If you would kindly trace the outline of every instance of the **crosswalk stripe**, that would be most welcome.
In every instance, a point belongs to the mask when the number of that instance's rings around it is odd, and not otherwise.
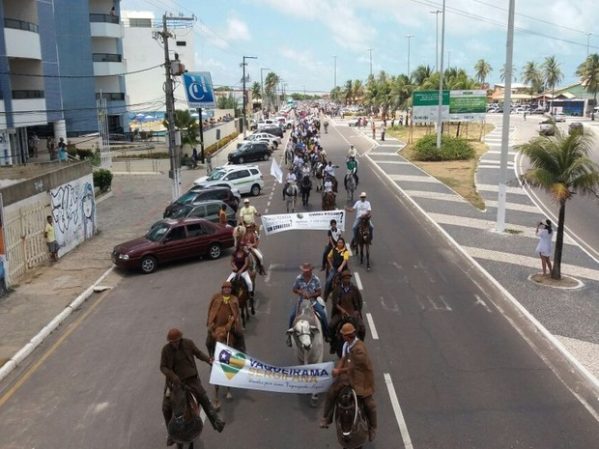
[[[478,191],[483,191],[498,192],[498,187],[497,185],[485,184],[477,184],[476,187]],[[507,186],[506,188],[506,192],[508,193],[522,195],[527,195],[525,191],[520,187],[515,187]]]
[[[407,175],[391,174],[387,175],[394,181],[414,182],[437,183],[441,182],[430,176],[423,175],[421,176]]]

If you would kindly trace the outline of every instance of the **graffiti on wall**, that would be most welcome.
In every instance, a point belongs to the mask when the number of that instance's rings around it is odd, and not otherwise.
[[[67,253],[85,240],[93,237],[96,230],[96,208],[92,174],[62,185],[50,191],[52,214],[54,222],[56,238],[59,248],[59,257]]]

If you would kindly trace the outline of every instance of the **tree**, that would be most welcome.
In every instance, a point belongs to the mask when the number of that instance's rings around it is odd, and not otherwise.
[[[275,102],[276,96],[276,90],[280,80],[279,76],[273,72],[269,72],[264,80],[264,86],[265,100],[267,100],[268,110],[272,106],[276,106]]]
[[[353,94],[353,84],[352,80],[347,80],[342,91],[342,97],[345,101],[345,105],[347,106],[352,104]]]
[[[506,70],[505,64],[504,64],[500,71],[500,78],[502,82],[505,82],[505,68]],[[512,80],[513,82],[517,82],[517,78],[514,72],[512,70]]]
[[[525,65],[522,71],[522,78],[524,83],[530,85],[530,95],[532,96],[537,93],[541,92],[543,87],[543,76],[540,69],[537,64],[533,61],[528,61]]]
[[[476,79],[480,82],[482,88],[485,84],[486,79],[489,74],[493,70],[490,64],[483,59],[479,59],[474,67],[475,71],[475,75]]]
[[[561,280],[561,262],[562,258],[566,203],[575,193],[590,194],[599,186],[599,167],[587,156],[593,145],[592,137],[577,132],[566,136],[557,130],[555,136],[549,137],[538,137],[526,144],[520,146],[519,148],[530,160],[532,167],[526,174],[525,178],[531,185],[540,187],[552,195],[557,201],[559,205],[557,234],[554,257],[554,263],[551,275],[553,279]]]
[[[363,100],[364,94],[364,87],[361,80],[355,80],[353,81],[352,90],[352,98],[355,104],[356,103],[360,102]]]
[[[550,106],[550,111],[553,112],[552,108],[553,102],[555,95],[555,87],[563,78],[563,74],[560,68],[559,64],[554,56],[550,56],[545,58],[543,65],[543,72],[545,83],[552,91],[552,98]]]
[[[262,99],[262,91],[261,84],[258,82],[254,82],[250,88],[252,97],[254,99]]]
[[[429,65],[419,65],[412,73],[407,75],[410,77],[414,84],[414,85],[419,87],[423,85],[426,80],[431,77],[432,73],[433,73]]]
[[[595,108],[597,105],[597,94],[599,90],[599,54],[595,53],[588,56],[586,60],[578,66],[576,73],[581,79],[582,84],[589,93],[593,94],[594,104]],[[591,114],[591,118],[594,122],[595,116],[595,110],[593,107]]]
[[[199,124],[191,114],[190,110],[180,110],[176,109],[174,114],[175,124],[175,128],[181,131],[182,142],[192,145],[192,146],[198,143],[197,139],[199,130]],[[168,129],[168,123],[165,119],[162,124]]]
[[[343,97],[342,94],[341,87],[337,86],[331,90],[330,93],[330,97],[332,101],[337,102],[341,102]]]
[[[236,117],[239,116],[240,110],[239,105],[237,100],[230,91],[228,96],[221,96],[217,97],[217,109],[233,109]]]

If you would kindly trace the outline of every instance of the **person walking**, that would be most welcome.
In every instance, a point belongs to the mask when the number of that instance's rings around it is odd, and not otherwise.
[[[47,244],[48,250],[50,254],[51,261],[56,262],[58,259],[57,252],[58,254],[58,244],[56,240],[55,233],[52,216],[48,215],[47,218],[47,222],[45,226],[44,234]]]
[[[375,121],[373,116],[371,122],[372,137],[373,141],[376,137],[376,126]]]
[[[551,254],[552,228],[552,224],[550,220],[546,219],[545,223],[539,222],[536,229],[536,234],[539,239],[535,252],[539,254],[542,264],[543,276],[547,276],[547,269],[550,275],[553,267],[550,258]]]
[[[385,141],[385,138],[386,126],[384,122],[381,126],[380,131],[381,129],[381,141]]]

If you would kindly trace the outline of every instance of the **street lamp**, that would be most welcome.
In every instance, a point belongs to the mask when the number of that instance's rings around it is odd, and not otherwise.
[[[586,32],[587,39],[587,43],[586,50],[587,58],[588,58],[590,51],[589,53],[590,45],[590,38],[592,34],[593,33],[589,32],[587,34]]]
[[[435,14],[436,16],[436,37],[435,58],[435,71],[438,71],[439,67],[438,58],[439,60],[439,51],[438,47],[439,43],[439,14],[443,11],[439,10],[434,10],[436,11],[430,11],[431,14]]]
[[[246,78],[246,65],[247,67],[246,59],[258,59],[257,57],[249,56],[242,56],[242,64],[243,76],[242,80],[243,86],[243,93],[242,91],[243,97],[242,102],[243,108],[242,112],[243,122],[243,132],[244,140],[247,134],[246,130],[247,126],[246,112],[247,106]],[[201,121],[201,116],[200,119]]]
[[[407,72],[408,78],[410,75],[410,58],[411,42],[411,38],[415,37],[413,36],[415,35],[407,34],[406,37],[408,41],[408,46],[407,65]]]
[[[261,87],[262,103],[261,108],[264,109],[264,96],[265,98],[264,91],[263,72],[265,70],[272,70],[269,68],[260,68],[261,80]]]
[[[334,60],[334,88],[338,87],[336,85],[336,64],[337,56],[335,56],[337,55],[333,56]]]

